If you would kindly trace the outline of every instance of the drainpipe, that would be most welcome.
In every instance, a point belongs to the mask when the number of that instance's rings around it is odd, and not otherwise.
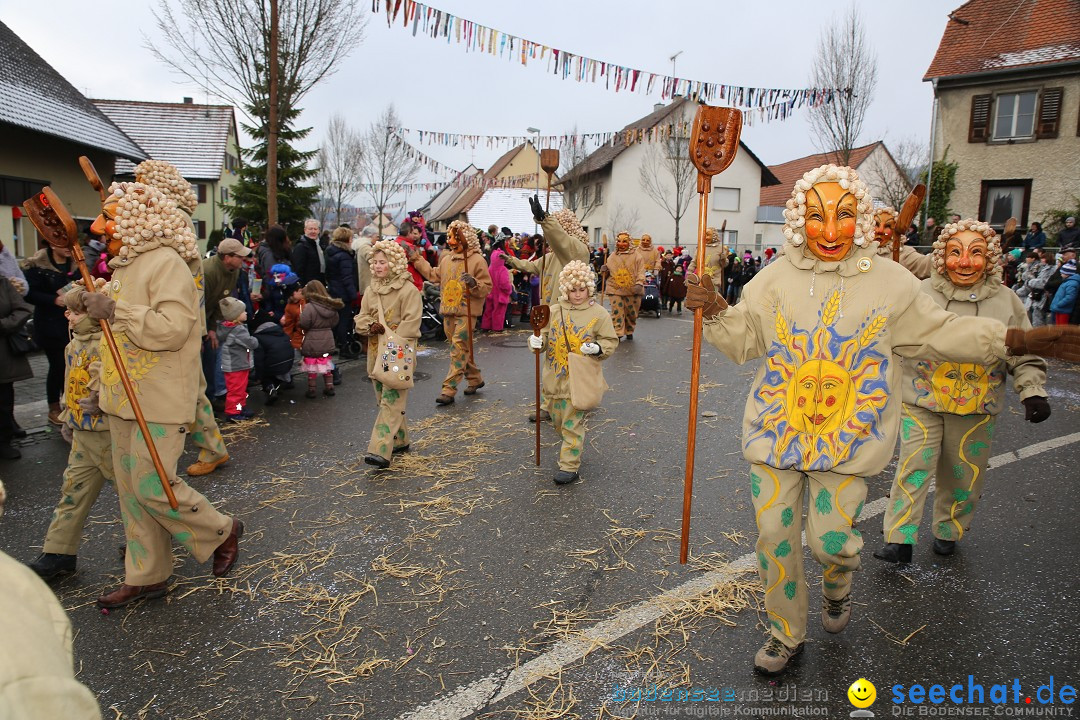
[[[938,79],[934,78],[931,82],[933,87],[934,97],[932,107],[932,112],[930,142],[930,162],[927,172],[927,194],[924,202],[923,215],[924,220],[928,216],[930,197],[930,190],[932,178],[932,167],[935,156],[935,151],[936,131],[938,108]]]

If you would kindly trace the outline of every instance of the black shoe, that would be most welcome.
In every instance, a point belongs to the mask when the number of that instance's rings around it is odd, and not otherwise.
[[[481,381],[478,385],[474,386],[469,386],[462,392],[466,395],[474,395],[477,391],[485,386],[485,382]]]
[[[279,397],[281,386],[276,384],[270,386],[264,390],[266,396],[265,399],[265,405],[269,406],[275,404]]]
[[[369,453],[365,455],[364,460],[366,464],[372,465],[380,469],[387,469],[390,465],[390,461],[378,455]]]
[[[325,387],[323,391],[323,395],[330,397],[335,396],[336,392],[333,386],[328,386],[330,387]]]
[[[936,555],[947,556],[954,554],[956,546],[956,541],[939,539],[935,538],[931,548]]]
[[[317,396],[315,389],[311,388],[310,388],[306,391],[305,395],[307,398],[312,399],[316,398]]]
[[[410,450],[410,443],[405,445],[392,448],[392,453],[396,454],[399,453],[408,453]]]
[[[571,472],[560,470],[555,475],[553,479],[556,484],[563,485],[571,483],[579,479],[579,474],[576,472]]]
[[[912,559],[913,545],[909,544],[891,543],[886,543],[880,549],[873,551],[873,556],[882,560],[893,563],[910,563]]]
[[[633,334],[627,334],[626,336],[626,340],[628,341],[632,341],[633,339]]]
[[[48,580],[75,572],[77,560],[77,555],[50,553],[42,553],[32,562],[27,565],[44,580]]]
[[[13,426],[12,437],[15,439],[24,439],[28,436],[26,430],[21,427],[18,423],[13,421]]]
[[[21,452],[10,444],[10,442],[0,443],[0,458],[10,460],[18,459],[22,457]]]
[[[540,420],[546,422],[551,421],[551,417],[550,413],[546,410],[541,409],[540,414]],[[530,423],[536,423],[536,413],[532,411],[529,415],[528,419]]]

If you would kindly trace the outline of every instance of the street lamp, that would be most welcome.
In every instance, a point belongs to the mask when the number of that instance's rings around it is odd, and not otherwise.
[[[536,137],[534,148],[537,157],[536,172],[536,195],[538,196],[540,185],[540,160],[539,137],[540,132],[539,128],[530,127],[526,128],[528,133],[534,133]],[[534,234],[537,234],[537,225],[534,221]]]

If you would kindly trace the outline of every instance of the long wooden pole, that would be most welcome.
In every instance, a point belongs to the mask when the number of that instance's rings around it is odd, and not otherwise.
[[[688,549],[696,443],[699,392],[701,344],[703,327],[703,308],[695,308],[694,313],[692,362],[691,368],[687,450],[685,468],[681,535],[680,546],[680,564],[685,564],[688,559]],[[705,263],[705,241],[707,220],[709,189],[709,181],[707,176],[699,175],[698,245],[696,259],[696,273],[700,279],[703,274]]]
[[[471,312],[471,295],[470,288],[466,285],[464,291],[467,321],[468,363],[474,363],[473,344],[473,324]],[[468,273],[469,244],[464,232],[461,232],[461,236],[460,240],[463,244],[464,272]],[[466,367],[466,373],[469,368]]]
[[[541,378],[540,355],[540,351],[534,351],[535,359],[535,413],[534,417],[535,423],[535,462],[538,467],[540,464],[541,436]],[[539,329],[534,329],[534,335],[539,337],[540,333]]]

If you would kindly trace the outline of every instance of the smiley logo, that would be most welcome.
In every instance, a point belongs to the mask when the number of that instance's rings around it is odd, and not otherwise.
[[[847,695],[849,700],[854,707],[864,709],[872,705],[876,698],[876,689],[873,684],[864,678],[860,678],[849,687]]]

